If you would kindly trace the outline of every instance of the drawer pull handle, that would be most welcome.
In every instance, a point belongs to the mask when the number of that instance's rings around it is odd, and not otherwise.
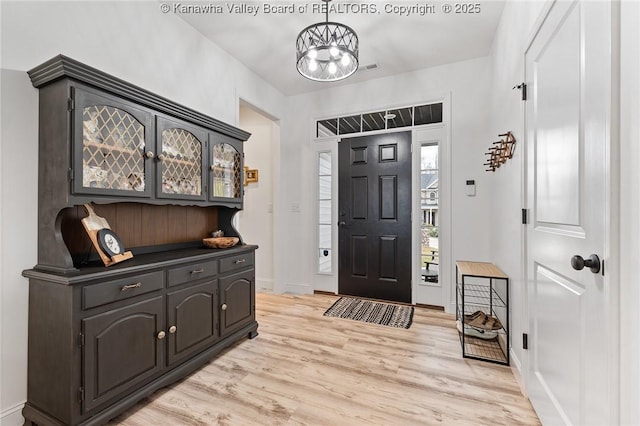
[[[174,333],[177,331],[177,327],[174,325],[169,328],[169,333],[173,334]]]
[[[246,259],[242,258],[244,259],[237,260],[233,263],[238,264],[245,263],[246,261]]]
[[[192,274],[197,274],[205,272],[203,271],[205,270],[201,268],[201,269],[192,270],[191,273]]]
[[[163,331],[161,331],[157,333],[157,339],[160,340],[164,339],[166,335],[167,334]]]
[[[138,282],[138,283],[126,285],[121,288],[121,292],[122,290],[123,292],[129,290],[142,287],[142,283],[140,282]]]
[[[226,311],[227,309],[227,304],[223,304],[221,307],[221,309],[222,311]]]

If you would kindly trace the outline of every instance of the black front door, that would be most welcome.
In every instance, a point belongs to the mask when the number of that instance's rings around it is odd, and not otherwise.
[[[411,132],[394,133],[342,139],[339,146],[339,289],[340,294],[411,303]]]

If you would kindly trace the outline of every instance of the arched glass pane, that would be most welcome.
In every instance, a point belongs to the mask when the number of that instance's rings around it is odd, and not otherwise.
[[[120,109],[108,106],[91,106],[83,109],[83,187],[136,191],[142,192],[145,188],[144,159],[143,153],[145,148],[144,131],[144,126],[130,114]]]
[[[193,134],[183,129],[175,128],[162,130],[162,193],[168,194],[192,195],[197,196],[201,195],[202,189],[202,144]]]
[[[214,197],[235,198],[240,198],[242,189],[241,158],[239,152],[232,146],[228,144],[217,144],[212,147],[213,155],[212,169],[213,175],[213,181],[211,190]]]

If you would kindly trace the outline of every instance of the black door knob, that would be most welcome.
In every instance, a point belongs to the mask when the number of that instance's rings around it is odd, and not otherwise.
[[[579,255],[574,255],[571,259],[571,266],[576,270],[582,270],[585,266],[590,268],[591,272],[596,273],[600,272],[600,259],[596,254],[592,254],[586,259]]]

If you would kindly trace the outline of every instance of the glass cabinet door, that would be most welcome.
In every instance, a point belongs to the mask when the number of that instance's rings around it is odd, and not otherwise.
[[[74,92],[76,104],[75,115],[75,157],[74,192],[79,193],[133,196],[137,197],[150,196],[149,179],[152,164],[150,160],[154,155],[153,150],[148,150],[149,140],[149,129],[153,118],[149,112],[139,109],[113,98],[92,93],[76,88]]]
[[[158,142],[158,177],[157,196],[163,198],[171,198],[204,200],[206,196],[203,183],[207,180],[204,167],[206,154],[205,144],[207,133],[201,129],[186,123],[178,122],[164,118],[158,118],[158,127],[157,132]]]
[[[242,197],[243,176],[242,175],[242,157],[235,143],[226,143],[216,139],[211,146],[211,155],[210,166],[211,178],[210,199],[224,199],[227,201],[240,201]]]

